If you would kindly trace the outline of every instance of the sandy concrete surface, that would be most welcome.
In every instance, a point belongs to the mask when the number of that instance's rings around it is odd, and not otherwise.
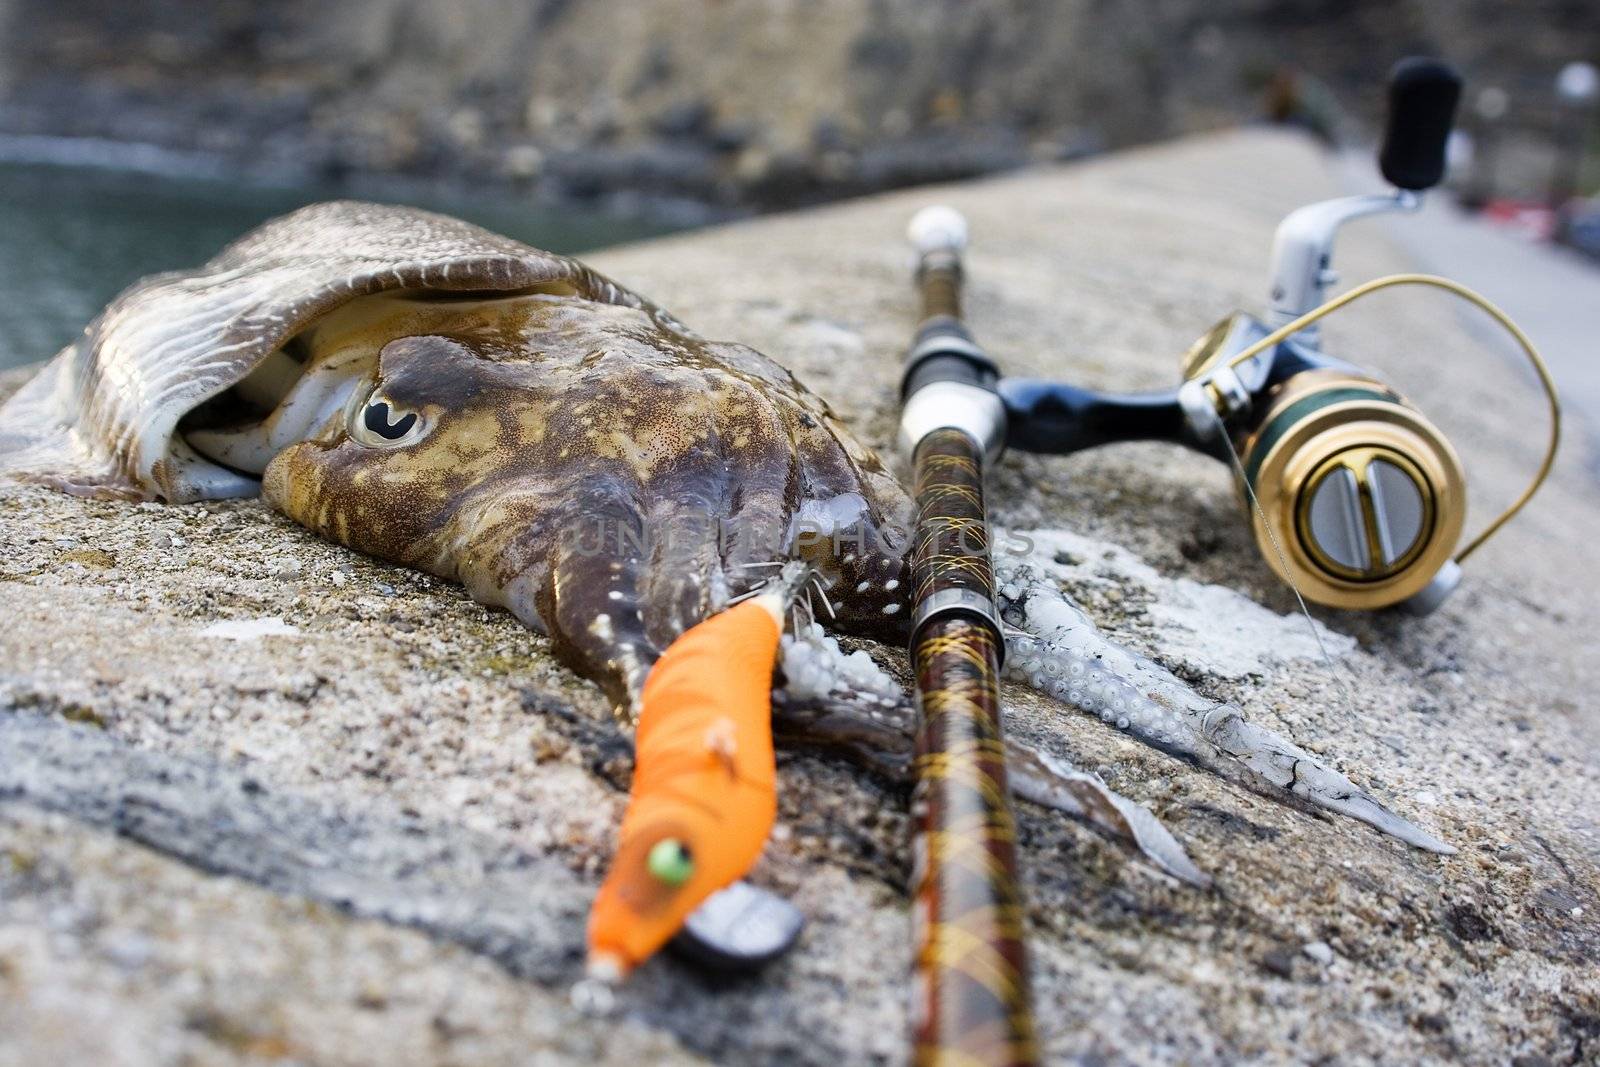
[[[901,789],[825,758],[795,753],[780,760],[780,825],[754,880],[787,893],[811,918],[800,949],[758,976],[731,981],[662,957],[634,976],[613,1020],[586,1019],[567,1000],[581,967],[583,920],[624,802],[630,751],[596,689],[552,663],[546,642],[446,584],[326,545],[253,501],[175,507],[84,501],[14,485],[0,494],[0,1064],[657,1062],[697,1056],[728,1063],[895,1063],[905,1056],[907,801]],[[1223,587],[1284,616],[1294,605],[1257,556],[1224,468],[1164,446],[1126,446],[1066,459],[1007,456],[991,486],[997,518],[1011,528],[1060,530],[1104,551],[1069,568],[1068,583],[1109,633],[1167,662],[1197,686],[1298,740],[1461,850],[1444,859],[1195,769],[1024,690],[1008,690],[1010,730],[1104,775],[1115,788],[1153,808],[1218,883],[1211,893],[1182,888],[1082,825],[1025,805],[1020,810],[1040,1030],[1053,1063],[1581,1063],[1600,1057],[1600,866],[1593,537],[1600,515],[1584,434],[1576,433],[1544,497],[1468,565],[1464,590],[1430,619],[1320,612],[1339,662],[1239,648],[1211,660],[1180,605],[1220,602],[1195,586]],[[1008,369],[1130,389],[1170,384],[1186,345],[1233,306],[1261,310],[1271,228],[1286,209],[1337,190],[1326,159],[1286,134],[1245,131],[979,183],[886,196],[613,250],[592,260],[710,336],[750,342],[793,368],[879,448],[893,440],[897,357],[913,316],[903,225],[918,205],[945,200],[969,214],[971,325]],[[1472,527],[1513,494],[1539,457],[1543,412],[1530,384],[1481,324],[1436,298],[1386,294],[1330,323],[1329,349],[1384,369],[1454,437],[1473,481]],[[1409,265],[1379,227],[1347,234],[1339,265],[1351,281]],[[1237,631],[1269,645],[1293,627],[1259,620]],[[904,678],[898,650],[871,648]]]

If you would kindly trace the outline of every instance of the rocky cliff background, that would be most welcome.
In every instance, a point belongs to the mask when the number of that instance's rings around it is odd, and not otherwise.
[[[524,182],[554,196],[647,195],[739,207],[777,206],[1063,158],[1272,115],[1332,133],[1370,127],[1381,105],[1381,77],[1395,58],[1414,51],[1444,54],[1463,66],[1473,89],[1495,84],[1510,94],[1496,179],[1515,192],[1540,192],[1550,169],[1545,147],[1558,121],[1550,83],[1562,62],[1600,58],[1600,12],[1588,1],[1242,0],[526,0],[375,0],[125,4],[101,0],[0,0],[0,132],[15,138],[101,138],[218,155],[249,168],[316,176],[373,171]]]

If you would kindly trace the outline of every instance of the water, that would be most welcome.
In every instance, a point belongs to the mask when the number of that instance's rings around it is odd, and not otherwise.
[[[225,181],[52,165],[0,164],[0,370],[47,358],[71,341],[114,295],[145,274],[196,266],[213,256],[228,241],[269,218],[314,201],[353,194],[348,190],[264,187]],[[661,233],[671,228],[666,223],[497,199],[468,198],[465,194],[377,195],[362,191],[362,198],[412,204],[451,214],[554,252],[574,253]]]

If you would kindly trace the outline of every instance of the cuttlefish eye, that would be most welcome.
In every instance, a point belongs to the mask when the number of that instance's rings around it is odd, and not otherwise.
[[[675,887],[683,885],[693,874],[693,859],[689,848],[677,838],[665,838],[655,844],[648,853],[646,866],[651,876],[665,885]]]
[[[350,437],[359,443],[371,447],[393,447],[409,443],[421,437],[426,430],[426,423],[418,412],[399,407],[375,390],[362,404],[352,409],[346,424]]]

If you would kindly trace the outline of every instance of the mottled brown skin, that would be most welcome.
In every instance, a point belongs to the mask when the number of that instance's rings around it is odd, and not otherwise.
[[[891,529],[903,529],[910,503],[894,479],[789,372],[748,347],[700,341],[637,309],[543,294],[451,309],[448,300],[430,305],[426,333],[376,338],[378,356],[371,382],[358,385],[349,417],[334,418],[316,437],[281,451],[266,470],[263,495],[275,508],[322,535],[356,549],[463,583],[477,600],[503,607],[553,638],[558,652],[574,669],[600,683],[621,706],[631,708],[652,662],[676,636],[770,573],[750,565],[804,554],[816,559],[843,629],[880,636],[898,635],[904,623],[905,566]],[[830,538],[793,533],[802,502],[856,493],[866,504],[859,528],[835,550]],[[416,412],[426,429],[417,441],[397,445],[362,443],[349,429],[370,396],[386,400],[395,416]]]

